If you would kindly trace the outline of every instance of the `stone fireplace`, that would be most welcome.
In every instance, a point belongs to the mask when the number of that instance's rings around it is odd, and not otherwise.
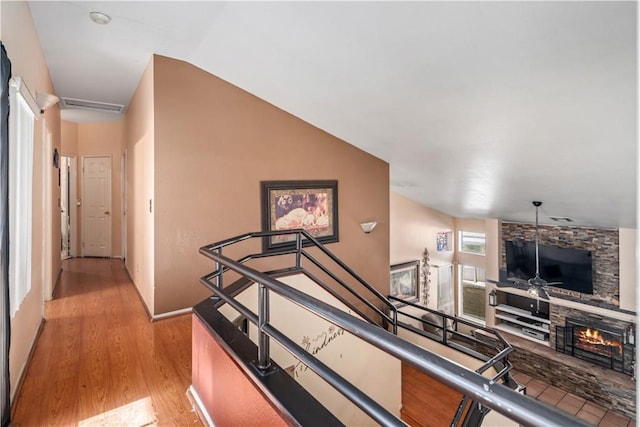
[[[633,340],[633,333],[629,333],[636,326],[631,322],[627,322],[598,314],[553,304],[550,311],[551,329],[551,343],[555,345],[556,350],[630,376],[634,376],[634,368],[635,344]]]
[[[634,346],[628,342],[628,329],[620,329],[596,322],[567,318],[564,325],[556,325],[556,350],[580,359],[629,375],[634,375]]]

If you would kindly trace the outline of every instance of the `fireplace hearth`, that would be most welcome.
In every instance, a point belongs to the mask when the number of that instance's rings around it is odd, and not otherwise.
[[[633,360],[634,354],[633,345],[626,343],[625,331],[616,329],[605,325],[567,318],[564,326],[556,325],[556,350],[583,360],[629,375],[634,375]]]

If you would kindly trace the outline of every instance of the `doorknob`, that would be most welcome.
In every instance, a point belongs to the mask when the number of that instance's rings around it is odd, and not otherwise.
[[[109,211],[105,211],[104,213],[105,215],[109,215],[111,213]]]

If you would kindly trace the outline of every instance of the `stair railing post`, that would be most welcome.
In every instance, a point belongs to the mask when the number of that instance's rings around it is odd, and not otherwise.
[[[301,266],[301,260],[302,240],[302,235],[300,232],[296,233],[296,267],[298,270]]]
[[[442,321],[442,341],[444,345],[447,345],[448,337],[448,324],[447,320],[449,320],[444,316],[441,317]]]
[[[396,307],[394,305],[392,310],[393,314],[393,334],[396,335],[397,335],[398,331],[398,311]]]
[[[223,284],[222,279],[222,271],[220,271],[221,265],[218,261],[215,261],[215,269],[218,273],[216,276],[215,280],[215,284],[218,288],[222,289]],[[222,255],[222,248],[216,248],[214,252],[218,255]]]
[[[262,370],[267,370],[270,366],[270,346],[269,337],[263,330],[264,325],[269,323],[269,291],[267,287],[262,284],[259,284],[258,297],[258,360],[257,367]]]

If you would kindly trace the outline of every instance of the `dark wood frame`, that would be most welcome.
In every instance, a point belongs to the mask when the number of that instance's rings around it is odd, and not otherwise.
[[[403,263],[392,265],[390,269],[390,282],[389,295],[409,301],[418,301],[420,293],[420,260],[416,260]],[[394,274],[397,276],[396,281],[402,274],[412,272],[413,272],[413,280],[412,287],[415,287],[414,292],[406,296],[397,292],[394,292]]]
[[[262,231],[271,231],[279,229],[288,229],[303,228],[323,244],[339,241],[338,228],[338,193],[337,180],[311,180],[307,181],[261,181]],[[326,227],[310,226],[294,221],[291,227],[277,228],[276,223],[281,220],[286,223],[284,216],[277,217],[278,207],[278,198],[288,196],[293,201],[292,208],[288,213],[294,210],[301,213],[303,212],[298,210],[307,208],[296,204],[301,203],[300,196],[313,195],[324,194],[326,198],[324,202],[317,202],[317,209],[324,214],[319,216],[328,223]],[[295,235],[290,235],[266,237],[263,241],[263,251],[269,251],[289,248],[295,246]],[[314,220],[320,218],[314,214],[310,212]],[[312,217],[306,216],[305,220]]]

